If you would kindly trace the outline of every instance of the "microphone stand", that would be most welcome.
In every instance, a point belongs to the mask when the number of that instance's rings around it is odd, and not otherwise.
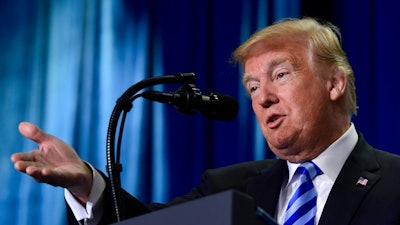
[[[120,199],[121,185],[120,174],[122,170],[122,166],[119,162],[119,153],[125,119],[126,115],[131,109],[133,100],[134,100],[141,95],[134,95],[144,88],[160,84],[177,83],[193,84],[195,79],[194,73],[182,73],[178,74],[168,75],[163,76],[153,77],[140,81],[126,90],[117,101],[110,118],[107,132],[106,149],[107,164],[106,168],[109,175],[114,213],[118,222],[120,222],[125,216],[123,212],[120,208]],[[122,112],[124,112],[123,117],[121,121],[118,142],[118,156],[116,161],[115,157],[115,137],[119,119]]]

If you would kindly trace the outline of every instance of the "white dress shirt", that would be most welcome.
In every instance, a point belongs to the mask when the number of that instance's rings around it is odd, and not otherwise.
[[[314,178],[313,183],[317,192],[317,205],[316,224],[318,224],[323,209],[332,187],[344,163],[358,141],[358,136],[353,123],[350,128],[337,140],[333,143],[315,159],[312,161],[322,170],[323,174]],[[105,182],[101,175],[89,164],[91,166],[93,173],[93,183],[91,192],[86,207],[82,206],[66,188],[65,191],[65,198],[67,203],[70,207],[77,221],[83,221],[85,225],[97,224],[101,217],[103,209],[102,203],[103,199],[103,193],[105,189]],[[284,220],[284,214],[291,196],[296,189],[293,185],[292,178],[299,164],[295,164],[288,162],[289,177],[283,184],[279,199],[276,218],[279,224],[282,224]]]
[[[317,157],[312,160],[321,170],[324,174],[314,177],[313,183],[317,193],[317,200],[316,225],[319,222],[323,209],[333,185],[346,160],[355,146],[358,140],[358,136],[353,123],[350,128],[338,139]],[[287,162],[289,174],[288,179],[283,184],[280,195],[275,217],[277,220],[278,224],[283,224],[285,217],[285,213],[289,200],[297,188],[293,179],[292,179],[297,168],[301,164],[298,164]]]

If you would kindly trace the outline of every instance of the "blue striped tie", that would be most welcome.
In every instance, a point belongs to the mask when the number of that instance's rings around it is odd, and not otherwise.
[[[312,180],[318,175],[322,174],[322,171],[312,162],[305,162],[300,165],[297,169],[295,173],[299,175],[298,182],[301,183],[289,201],[287,209],[285,213],[285,220],[284,225],[313,225],[315,220],[317,194],[313,185]]]

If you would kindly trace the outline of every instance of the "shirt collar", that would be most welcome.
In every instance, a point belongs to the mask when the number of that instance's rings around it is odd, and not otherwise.
[[[312,160],[323,172],[325,174],[334,182],[338,175],[346,160],[354,148],[358,140],[358,135],[356,131],[355,127],[353,123],[351,123],[350,128],[338,139],[334,142],[325,150],[318,156]],[[297,168],[301,164],[295,163],[290,163],[288,160],[287,162],[289,174],[288,181],[291,180]]]

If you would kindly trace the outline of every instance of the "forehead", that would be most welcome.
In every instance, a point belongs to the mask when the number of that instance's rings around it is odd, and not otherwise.
[[[267,52],[262,54],[248,58],[245,63],[244,66],[244,70],[245,74],[250,73],[252,73],[256,71],[261,72],[266,72],[271,70],[281,65],[290,64],[296,64],[296,59],[291,55],[284,52]]]
[[[264,71],[272,69],[276,66],[289,63],[296,67],[300,66],[307,63],[308,55],[309,52],[305,46],[297,43],[281,43],[274,43],[274,45],[266,45],[263,43],[253,46],[253,50],[244,61],[243,67],[246,73],[252,72],[249,70],[262,70]]]
[[[296,37],[276,37],[278,38],[273,38],[265,40],[261,40],[253,44],[248,48],[247,55],[245,58],[244,63],[249,59],[256,56],[267,53],[286,53],[293,56],[291,57],[303,57],[310,52],[309,51],[307,42],[303,39]]]

